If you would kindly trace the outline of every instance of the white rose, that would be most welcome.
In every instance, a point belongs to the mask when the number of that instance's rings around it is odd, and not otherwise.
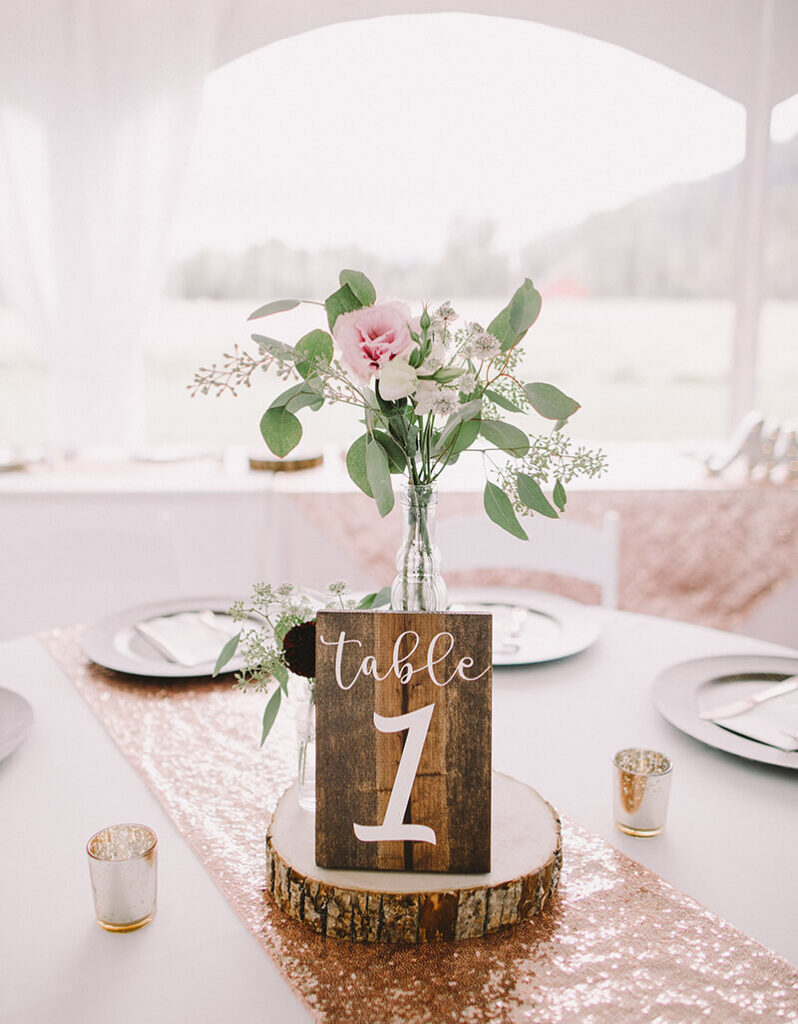
[[[379,375],[379,391],[382,398],[388,401],[392,401],[409,396],[416,391],[417,383],[417,374],[415,369],[404,359],[400,357],[394,357],[381,368]]]

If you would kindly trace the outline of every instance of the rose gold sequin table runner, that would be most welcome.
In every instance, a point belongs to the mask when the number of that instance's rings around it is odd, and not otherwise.
[[[287,716],[279,722],[263,752],[256,747],[262,698],[233,691],[229,681],[148,681],[109,672],[88,662],[79,650],[80,629],[56,630],[44,639],[49,649],[126,756],[146,780],[230,903],[319,1021],[365,1024],[422,1024],[510,1022],[541,1024],[681,1024],[703,1020],[724,1023],[798,1021],[798,971],[649,871],[574,823],[563,820],[563,869],[559,890],[541,917],[485,939],[407,948],[359,945],[320,937],[282,915],[263,894],[265,833],[269,815],[294,773],[294,742]]]

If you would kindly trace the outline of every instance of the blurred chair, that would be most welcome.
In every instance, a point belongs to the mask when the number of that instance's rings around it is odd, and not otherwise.
[[[483,513],[442,518],[439,525],[438,543],[442,556],[444,577],[448,572],[481,569],[518,569],[556,574],[599,585],[602,606],[615,609],[618,603],[619,547],[620,526],[618,512],[608,511],[604,515],[601,526],[597,527],[565,517],[556,521],[537,516],[528,529],[529,541],[519,540],[491,523]]]

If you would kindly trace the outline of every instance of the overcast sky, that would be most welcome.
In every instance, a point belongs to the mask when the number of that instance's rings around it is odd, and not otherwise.
[[[744,120],[741,106],[655,63],[607,44],[529,22],[465,15],[384,18],[335,26],[273,44],[215,72],[208,81],[189,182],[171,243],[175,256],[212,246],[234,250],[274,238],[306,248],[358,244],[381,255],[411,259],[437,255],[455,218],[496,221],[498,247],[511,252],[531,239],[672,182],[701,178],[730,166],[743,156]],[[774,116],[774,138],[786,138],[798,131],[798,102],[789,101]]]

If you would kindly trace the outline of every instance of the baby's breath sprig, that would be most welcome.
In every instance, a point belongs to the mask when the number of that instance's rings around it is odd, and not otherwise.
[[[272,693],[264,712],[261,744],[265,741],[276,719],[283,698],[289,696],[289,683],[292,673],[302,675],[309,681],[311,703],[314,699],[315,675],[315,619],[319,608],[347,611],[363,608],[375,608],[389,601],[389,588],[357,600],[351,595],[349,585],[341,580],[329,584],[324,593],[315,594],[302,591],[293,584],[286,582],[275,586],[262,582],[254,584],[248,601],[236,601],[229,610],[230,617],[241,627],[238,634],[226,644],[216,663],[214,675],[218,674],[236,653],[243,657],[244,665],[236,674],[234,686],[238,689]]]

